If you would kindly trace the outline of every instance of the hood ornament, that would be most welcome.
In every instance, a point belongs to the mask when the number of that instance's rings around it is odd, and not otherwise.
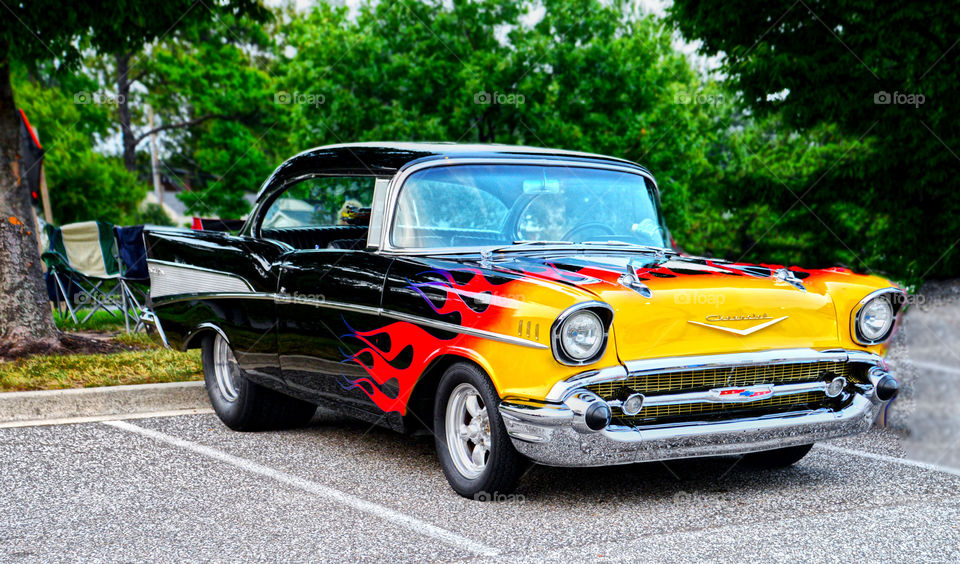
[[[652,292],[649,287],[642,282],[639,277],[636,266],[631,263],[627,263],[627,272],[619,277],[618,282],[622,285],[633,290],[645,298],[652,298]]]
[[[711,315],[706,318],[709,321],[721,322],[754,320],[763,320],[764,322],[745,329],[738,329],[696,321],[688,320],[688,323],[731,333],[740,336],[747,336],[778,323],[787,319],[788,316],[772,319],[766,314],[760,315],[728,316]]]
[[[783,268],[779,268],[772,274],[777,281],[787,283],[802,291],[806,291],[806,289],[799,278],[797,278],[793,271]]]

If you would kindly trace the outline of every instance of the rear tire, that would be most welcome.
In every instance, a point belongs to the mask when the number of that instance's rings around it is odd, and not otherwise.
[[[308,423],[316,411],[315,405],[288,396],[250,381],[238,365],[228,342],[219,334],[204,336],[201,346],[205,385],[214,411],[224,424],[235,431],[256,431],[298,427]]]
[[[457,363],[447,369],[439,384],[435,398],[434,419],[434,431],[437,453],[444,473],[452,488],[461,496],[481,501],[494,500],[513,491],[516,483],[526,467],[526,462],[514,448],[505,428],[498,409],[500,398],[485,373],[473,364]]]
[[[766,469],[784,468],[792,465],[797,462],[810,452],[814,444],[810,444],[765,451],[750,453],[745,455],[743,461],[747,465],[755,468]]]

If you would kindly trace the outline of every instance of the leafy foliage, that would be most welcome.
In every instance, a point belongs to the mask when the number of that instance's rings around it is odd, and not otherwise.
[[[734,4],[728,2],[676,0],[670,17],[687,37],[701,39],[703,54],[724,54],[724,69],[734,89],[742,90],[747,107],[782,131],[794,131],[814,143],[834,144],[834,152],[819,159],[808,159],[795,177],[775,175],[767,182],[743,186],[744,197],[767,202],[771,214],[785,216],[774,229],[803,236],[796,241],[800,253],[823,260],[839,260],[859,269],[887,270],[910,279],[960,275],[960,200],[954,195],[960,137],[956,65],[959,51],[954,49],[960,26],[960,15],[941,3],[881,3],[853,0],[830,3],[751,0]],[[761,155],[761,164],[778,166]],[[739,214],[744,210],[729,207],[730,213]]]
[[[47,178],[54,221],[59,224],[94,219],[102,219],[117,224],[134,223],[138,216],[137,207],[149,188],[124,168],[119,158],[102,155],[92,149],[98,140],[109,133],[111,107],[107,105],[76,103],[73,92],[65,92],[56,85],[46,86],[20,76],[15,85],[21,106],[38,129],[47,154],[44,165]]]
[[[533,2],[419,2],[403,1],[362,5],[355,20],[343,9],[320,4],[304,17],[290,18],[280,34],[288,45],[302,46],[291,59],[278,51],[277,90],[289,106],[290,144],[297,147],[358,140],[423,140],[496,142],[560,147],[612,154],[647,164],[660,176],[668,219],[678,233],[688,232],[692,189],[710,170],[706,157],[715,108],[707,104],[683,103],[683,97],[705,92],[685,58],[671,47],[671,33],[656,19],[636,13],[624,1],[607,5],[591,0],[548,0],[543,18],[529,26],[522,19],[535,7]]]
[[[703,39],[703,53],[726,55],[723,82],[703,78],[675,48],[672,27],[625,1],[571,0],[496,0],[486,1],[399,0],[361,3],[355,11],[323,2],[303,12],[286,5],[269,18],[251,2],[212,5],[215,17],[189,17],[161,33],[146,25],[152,40],[144,49],[121,32],[123,26],[167,15],[167,7],[145,7],[83,44],[82,72],[35,72],[56,82],[18,81],[34,121],[71,152],[59,166],[49,159],[51,187],[72,183],[106,195],[65,199],[58,214],[94,217],[100,208],[120,219],[134,217],[144,189],[115,162],[88,149],[117,131],[113,107],[76,107],[48,98],[98,87],[116,73],[110,53],[131,50],[133,122],[141,132],[147,129],[145,106],[156,110],[167,176],[192,184],[182,196],[192,214],[240,217],[250,209],[247,198],[278,163],[301,150],[323,144],[371,140],[417,140],[508,143],[558,147],[617,155],[647,165],[658,178],[668,222],[679,245],[689,252],[743,260],[887,271],[903,279],[957,274],[958,200],[949,196],[957,137],[952,75],[956,53],[949,51],[956,17],[933,18],[933,6],[911,9],[849,1],[830,9],[815,3],[676,3],[670,16],[687,37]],[[923,92],[926,101],[917,107],[873,102],[877,92]],[[69,114],[82,117],[75,133],[57,130]],[[59,43],[66,60],[81,61],[80,52]],[[149,164],[141,154],[142,180]]]
[[[139,78],[146,91],[138,97],[138,103],[155,108],[161,124],[171,125],[196,122],[190,127],[171,129],[165,135],[169,166],[198,172],[203,182],[181,196],[192,212],[205,216],[241,217],[249,210],[249,204],[242,197],[245,192],[254,192],[276,164],[277,158],[266,148],[278,138],[271,133],[277,123],[279,108],[271,104],[273,87],[262,53],[271,46],[271,41],[258,21],[227,15],[205,25],[188,27],[173,33],[140,58],[141,73]]]

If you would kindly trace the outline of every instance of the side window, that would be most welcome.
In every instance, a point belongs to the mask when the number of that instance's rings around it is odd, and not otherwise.
[[[313,177],[290,185],[270,203],[261,220],[260,233],[262,237],[285,243],[297,249],[309,250],[334,248],[343,249],[358,249],[364,247],[370,220],[370,204],[374,194],[375,177]]]
[[[317,227],[340,225],[363,225],[363,214],[369,219],[369,209],[373,194],[375,179],[371,177],[316,177],[301,181],[289,187],[278,197],[274,200],[265,213],[261,226],[262,230],[280,230],[292,228]]]

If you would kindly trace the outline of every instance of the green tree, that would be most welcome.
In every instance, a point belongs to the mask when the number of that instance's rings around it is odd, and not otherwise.
[[[137,207],[147,192],[147,185],[139,181],[136,175],[126,170],[121,159],[100,154],[93,149],[98,141],[108,136],[112,128],[115,106],[108,104],[78,103],[74,92],[89,92],[89,83],[85,83],[82,76],[61,76],[61,84],[44,84],[37,80],[30,80],[18,73],[14,85],[21,105],[38,131],[46,151],[44,167],[48,183],[54,222],[60,224],[95,219],[102,219],[116,224],[133,223],[139,218]]]
[[[41,275],[39,253],[32,233],[33,213],[26,184],[20,185],[13,171],[19,144],[19,126],[11,80],[12,65],[16,62],[31,70],[40,62],[56,60],[63,65],[76,65],[80,59],[79,44],[101,54],[128,53],[138,50],[144,44],[164,36],[174,27],[210,19],[220,14],[262,13],[263,9],[258,0],[235,0],[228,4],[217,3],[203,4],[187,0],[171,0],[163,2],[138,2],[130,0],[80,3],[66,10],[59,1],[33,0],[4,5],[6,13],[0,20],[0,354],[14,354],[57,346],[58,333],[52,319]]]
[[[938,2],[881,3],[852,0],[835,3],[748,0],[741,2],[675,0],[669,16],[686,37],[702,40],[701,53],[724,56],[723,71],[759,119],[776,119],[778,131],[796,131],[802,140],[834,139],[845,148],[835,157],[794,166],[801,175],[799,181],[772,173],[768,179],[743,186],[742,196],[764,201],[776,216],[784,218],[765,231],[798,233],[797,245],[808,255],[824,261],[838,260],[860,269],[887,270],[907,279],[960,275],[960,200],[955,193],[960,147],[960,112],[956,65],[960,50],[954,48],[960,28],[960,18],[953,6]],[[761,165],[780,169],[771,154]],[[752,245],[755,250],[764,247],[763,237]]]
[[[239,194],[255,190],[272,169],[277,158],[270,153],[280,132],[272,132],[281,109],[273,104],[272,83],[267,71],[268,61],[264,55],[273,45],[259,19],[225,15],[214,20],[173,31],[162,41],[136,56],[141,70],[135,77],[140,89],[129,98],[131,108],[152,107],[157,115],[157,125],[150,130],[140,110],[133,126],[140,126],[134,142],[139,144],[153,132],[163,132],[161,141],[167,151],[165,174],[177,177],[173,169],[191,171],[191,190],[180,194],[191,212],[201,215],[217,214],[226,217],[240,217],[249,210],[249,204]],[[223,185],[237,188],[224,191]]]
[[[661,181],[666,212],[673,228],[682,233],[688,229],[692,187],[710,171],[705,156],[713,137],[715,105],[696,103],[696,97],[719,95],[714,85],[703,85],[683,55],[672,49],[670,30],[655,18],[637,13],[628,2],[603,3],[595,0],[547,0],[543,17],[530,25],[527,20],[537,3],[505,1],[445,3],[439,0],[364,3],[354,19],[344,9],[320,4],[307,14],[277,18],[284,42],[278,45],[275,85],[287,111],[285,130],[289,131],[290,145],[300,149],[319,144],[363,140],[427,140],[510,143],[560,147],[613,154],[649,165]],[[285,45],[298,47],[288,59]]]

